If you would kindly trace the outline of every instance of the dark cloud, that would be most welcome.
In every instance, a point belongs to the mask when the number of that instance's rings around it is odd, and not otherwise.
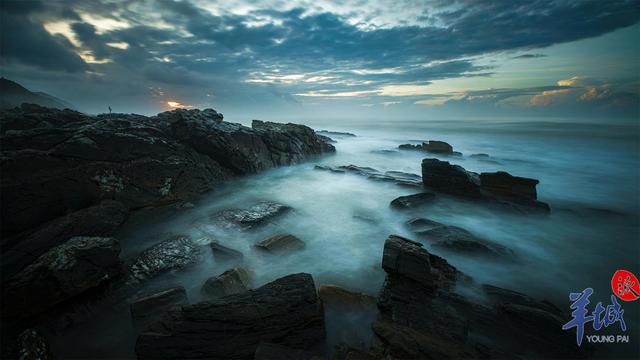
[[[101,75],[83,81],[104,82],[106,76],[112,83],[110,92],[117,95],[118,89],[133,81],[145,87],[182,86],[184,95],[196,99],[217,88],[216,102],[238,97],[260,96],[253,91],[266,88],[260,84],[271,82],[270,91],[290,103],[289,94],[311,91],[363,91],[390,84],[427,84],[435,80],[466,76],[489,76],[492,68],[474,64],[472,57],[502,51],[524,51],[596,36],[630,25],[638,21],[640,10],[638,1],[565,1],[537,0],[525,2],[511,1],[435,1],[419,17],[424,23],[397,22],[395,26],[363,28],[341,15],[330,13],[310,13],[302,9],[281,10],[277,9],[251,11],[244,15],[222,13],[215,15],[188,1],[159,0],[150,2],[70,1],[64,2],[2,1],[2,62],[11,61],[44,69],[72,72],[87,71]],[[71,21],[71,29],[82,46],[77,48],[61,35],[52,36],[43,29],[42,23],[62,19]],[[78,14],[87,14],[127,23],[127,27],[101,31]],[[80,51],[88,53],[101,64],[87,64],[77,56]],[[544,56],[536,53],[527,53],[514,58],[523,59]],[[126,42],[126,49],[107,45]],[[286,75],[305,75],[293,82]],[[382,15],[374,12],[371,17]]]
[[[40,1],[14,1],[8,0],[0,2],[0,60],[6,66],[8,62],[15,62],[32,65],[53,70],[59,70],[69,72],[83,71],[87,69],[86,64],[71,50],[72,46],[65,38],[58,36],[52,36],[46,31],[41,23],[32,19],[33,15],[46,8]]]

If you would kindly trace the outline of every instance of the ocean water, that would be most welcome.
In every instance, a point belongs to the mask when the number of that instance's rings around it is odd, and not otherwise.
[[[508,247],[514,251],[513,259],[502,261],[443,252],[424,243],[428,250],[442,256],[476,281],[520,291],[532,296],[551,301],[563,309],[569,309],[568,294],[589,287],[596,289],[591,302],[609,302],[611,277],[616,269],[626,269],[638,274],[640,268],[640,128],[637,122],[593,122],[552,119],[544,121],[518,120],[484,120],[458,121],[388,121],[384,122],[300,121],[314,128],[353,132],[357,137],[335,136],[337,154],[324,156],[299,165],[275,169],[230,183],[196,200],[194,208],[147,216],[143,213],[129,223],[120,236],[124,258],[128,260],[144,249],[172,235],[213,236],[221,243],[244,253],[243,266],[252,273],[255,288],[289,273],[311,272],[317,284],[334,284],[373,295],[377,295],[385,276],[380,266],[384,241],[391,233],[413,238],[404,223],[414,217],[423,217],[464,228],[478,236]],[[414,189],[371,180],[355,175],[314,170],[315,165],[355,165],[420,174],[421,159],[435,156],[475,172],[506,171],[514,175],[539,179],[538,198],[551,205],[552,213],[546,216],[509,213],[441,195],[433,205],[411,212],[392,210],[388,204],[396,197],[418,192]],[[93,311],[98,314],[91,320],[65,331],[52,333],[56,350],[70,357],[98,353],[114,356],[132,356],[135,333],[126,306],[102,308],[99,303]],[[295,210],[266,227],[250,232],[214,231],[208,235],[192,225],[194,221],[219,210],[247,207],[263,199],[289,205]],[[184,271],[166,274],[147,284],[142,292],[178,285],[186,287],[191,302],[200,301],[200,287],[208,277],[218,275],[235,264],[215,261],[206,251],[202,262]],[[285,256],[269,256],[251,248],[256,241],[277,233],[292,233],[307,243],[305,249]],[[450,143],[463,157],[446,157],[412,151],[378,152],[382,150],[396,150],[399,144],[425,140],[441,140]],[[638,303],[624,303],[632,343],[605,348],[599,355],[628,354],[637,351],[640,310]],[[372,318],[366,315],[340,320],[360,332],[358,341],[370,341],[367,327]],[[470,158],[474,153],[487,153],[488,159]],[[337,328],[335,319],[328,319],[330,328]]]

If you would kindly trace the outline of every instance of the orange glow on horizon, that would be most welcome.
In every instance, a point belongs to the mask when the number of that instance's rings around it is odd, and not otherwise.
[[[192,106],[190,105],[182,104],[182,103],[174,101],[167,101],[167,105],[172,108],[189,108]]]

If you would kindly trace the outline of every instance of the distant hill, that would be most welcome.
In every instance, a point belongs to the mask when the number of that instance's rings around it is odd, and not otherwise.
[[[0,108],[11,108],[19,106],[23,103],[33,103],[41,106],[61,109],[68,108],[74,108],[71,104],[48,94],[41,92],[33,92],[28,90],[19,84],[6,78],[0,78]]]

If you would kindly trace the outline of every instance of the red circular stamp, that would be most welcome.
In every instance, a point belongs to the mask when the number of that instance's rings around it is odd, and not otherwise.
[[[626,270],[617,270],[614,274],[611,280],[611,287],[614,294],[619,298],[624,301],[634,301],[640,298],[640,284],[637,277],[632,273]]]

